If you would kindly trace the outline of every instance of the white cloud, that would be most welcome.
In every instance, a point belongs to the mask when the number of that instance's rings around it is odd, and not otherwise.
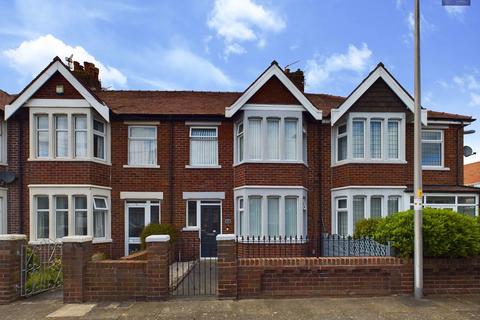
[[[227,44],[224,51],[225,55],[227,56],[231,54],[236,54],[238,55],[246,53],[246,49],[237,43],[230,43],[232,44]]]
[[[471,99],[470,101],[470,105],[475,106],[480,106],[480,94],[475,93],[471,92],[473,93],[470,93],[470,97]]]
[[[314,88],[320,86],[330,78],[332,73],[343,71],[349,71],[357,73],[360,73],[364,71],[368,68],[370,59],[372,55],[372,51],[368,47],[366,43],[363,43],[359,49],[354,45],[349,45],[347,52],[342,54],[338,53],[333,54],[328,57],[324,58],[318,56],[306,61],[306,82],[307,88]]]
[[[216,0],[214,7],[207,21],[208,27],[214,30],[218,36],[224,39],[227,48],[233,44],[238,45],[238,43],[248,41],[256,41],[260,48],[266,44],[265,39],[266,33],[271,32],[278,32],[284,29],[286,25],[285,20],[272,10],[250,0]],[[246,52],[246,50],[241,50],[231,51],[226,50],[225,54],[230,53],[241,54]]]
[[[455,76],[453,79],[454,83],[458,85],[461,89],[476,90],[480,90],[480,80],[476,80],[478,79],[472,74],[465,74],[461,76]]]
[[[117,69],[111,66],[105,65],[96,59],[81,46],[77,46],[73,47],[69,45],[49,34],[31,40],[22,42],[17,48],[6,50],[2,52],[3,56],[7,59],[11,66],[16,69],[19,73],[30,76],[36,76],[56,55],[62,59],[73,54],[74,60],[78,61],[82,63],[86,61],[94,63],[99,69],[100,73],[99,75],[102,81],[102,86],[107,87],[113,87],[117,86],[122,87],[126,86],[127,81],[127,77]]]
[[[409,12],[409,13],[405,20],[408,26],[409,32],[407,37],[407,35],[403,35],[404,41],[407,44],[412,43],[409,41],[413,40],[415,28],[415,21],[414,14],[413,12]],[[422,35],[426,33],[431,32],[436,30],[436,26],[434,24],[429,22],[422,14],[420,17],[420,30]]]
[[[462,17],[465,12],[466,12],[466,6],[444,6],[445,9],[448,15],[454,17],[458,18]]]

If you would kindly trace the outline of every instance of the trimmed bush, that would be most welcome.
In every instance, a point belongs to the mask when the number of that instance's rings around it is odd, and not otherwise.
[[[140,236],[141,242],[141,250],[145,250],[146,249],[146,245],[145,240],[148,236],[153,235],[169,235],[170,237],[170,243],[172,244],[176,241],[177,237],[177,230],[170,224],[148,224],[142,231]]]
[[[354,238],[360,238],[365,237],[372,238],[374,237],[374,233],[377,229],[377,227],[381,220],[381,218],[373,218],[371,219],[365,219],[360,221],[356,223],[355,229]]]
[[[454,212],[450,210],[442,209],[424,208],[423,213],[423,242],[424,256],[429,257],[461,257],[476,256],[480,254],[480,225],[476,218]],[[356,233],[357,237],[366,236],[371,237],[377,241],[384,244],[390,241],[393,248],[403,257],[411,257],[413,253],[414,227],[414,210],[400,212],[381,219],[377,222],[366,222]]]

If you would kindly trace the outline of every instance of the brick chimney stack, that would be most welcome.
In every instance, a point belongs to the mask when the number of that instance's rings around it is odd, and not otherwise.
[[[73,61],[73,69],[72,71],[79,81],[81,82],[92,91],[101,91],[101,83],[99,79],[99,69],[92,63],[85,61],[83,66],[77,61]]]
[[[285,72],[287,76],[295,85],[300,91],[304,92],[305,79],[303,70],[297,69],[297,71],[293,72],[288,68],[287,69],[286,67]]]

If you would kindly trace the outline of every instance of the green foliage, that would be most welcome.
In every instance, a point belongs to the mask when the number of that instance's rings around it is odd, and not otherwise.
[[[365,219],[358,222],[357,223],[355,227],[355,231],[354,238],[360,238],[364,237],[373,238],[374,236],[374,232],[376,231],[377,227],[381,220],[380,218],[374,218],[370,219]]]
[[[91,260],[93,261],[97,261],[106,260],[107,258],[106,254],[102,252],[98,252],[93,254]]]
[[[461,214],[445,209],[424,208],[423,213],[423,240],[424,256],[429,257],[461,257],[476,256],[480,254],[480,225],[476,218]],[[366,222],[366,226],[362,226],[356,233],[357,237],[366,236],[371,237],[377,241],[384,244],[390,241],[393,248],[403,257],[410,257],[413,255],[414,225],[414,210],[408,210],[410,211],[400,212],[381,219],[377,222]]]
[[[170,237],[170,243],[174,243],[176,241],[177,237],[177,230],[170,224],[148,224],[142,231],[140,236],[141,242],[141,250],[145,250],[146,249],[146,245],[145,240],[148,236],[153,235],[169,235]]]
[[[60,285],[63,281],[63,276],[62,263],[60,258],[55,259],[52,264],[45,265],[47,264],[41,265],[38,257],[35,253],[31,252],[31,259],[29,262],[30,267],[27,276],[26,282],[25,284],[27,292],[38,292],[47,289],[56,287]]]

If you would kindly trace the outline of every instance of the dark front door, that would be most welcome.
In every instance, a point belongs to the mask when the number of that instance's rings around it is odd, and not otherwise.
[[[214,204],[216,205],[202,205],[201,208],[201,257],[217,257],[217,248],[216,235],[220,233],[220,212],[221,208],[220,205]]]

